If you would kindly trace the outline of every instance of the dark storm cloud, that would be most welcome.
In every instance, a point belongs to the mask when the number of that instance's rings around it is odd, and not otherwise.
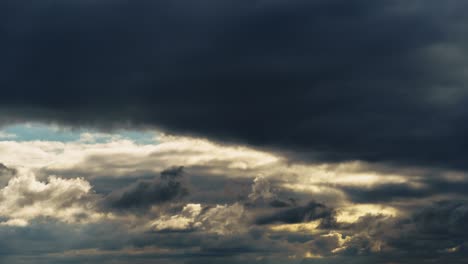
[[[269,204],[270,206],[279,208],[284,207],[288,207],[294,204],[295,201],[292,199],[287,202],[282,200],[274,199],[276,200],[272,200]]]
[[[466,168],[467,150],[465,136],[468,129],[465,120],[468,115],[464,106],[467,100],[465,70],[468,65],[466,58],[466,1],[400,1],[335,0],[253,1],[143,1],[77,1],[8,0],[0,2],[0,58],[0,75],[2,122],[25,120],[38,120],[108,128],[123,126],[153,126],[175,132],[201,135],[290,152],[300,158],[328,160],[348,160],[387,161],[415,165],[445,166]]]
[[[174,167],[163,170],[160,174],[161,179],[164,180],[173,180],[182,177],[184,173],[184,167],[182,166],[176,166],[178,167]]]
[[[455,200],[451,201],[443,201],[435,203],[431,206],[423,210],[414,216],[414,221],[417,223],[416,228],[422,234],[430,234],[436,236],[441,236],[441,238],[450,238],[454,240],[461,237],[464,240],[468,239],[468,229],[466,226],[468,219],[468,202],[465,200]]]
[[[361,187],[344,187],[343,189],[353,202],[374,202],[378,203],[391,201],[396,200],[416,198],[421,198],[426,197],[432,195],[429,189],[423,188],[415,188],[410,186],[406,184],[384,184],[373,188]]]
[[[416,184],[402,183],[395,183],[381,184],[374,186],[333,186],[336,188],[343,191],[351,201],[358,203],[383,203],[395,201],[408,201],[412,199],[430,199],[432,197],[439,195],[460,195],[465,196],[468,185],[468,181],[451,181],[435,178],[429,178],[418,181],[412,182]]]
[[[276,223],[286,223],[290,224],[297,223],[308,222],[320,219],[322,221],[322,225],[326,225],[334,223],[334,210],[322,204],[314,202],[311,202],[305,206],[300,206],[288,209],[278,211],[270,215],[265,216],[261,216],[256,219],[256,224],[261,225]]]
[[[151,205],[163,203],[188,194],[188,190],[179,179],[179,178],[183,176],[183,167],[176,167],[168,169],[161,172],[160,177],[150,180],[139,180],[124,188],[115,190],[105,197],[103,203],[104,205],[114,209],[144,209],[150,207]]]
[[[411,216],[396,218],[370,215],[362,217],[355,223],[348,226],[342,226],[342,232],[344,236],[351,235],[350,240],[346,244],[346,249],[339,253],[343,256],[371,256],[382,260],[409,263],[418,263],[425,262],[438,263],[443,261],[451,263],[463,263],[467,261],[468,257],[467,253],[468,231],[465,224],[468,216],[468,204],[466,200],[447,200],[433,203],[421,209],[415,209]]]

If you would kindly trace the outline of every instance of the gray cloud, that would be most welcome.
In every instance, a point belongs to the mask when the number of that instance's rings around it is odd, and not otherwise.
[[[44,175],[66,175],[47,179],[27,177],[0,163],[0,262],[14,263],[221,263],[468,263],[466,175],[468,152],[466,147],[468,94],[466,73],[468,68],[467,3],[457,0],[372,1],[322,0],[197,1],[175,0],[150,1],[18,0],[0,2],[0,88],[0,125],[26,121],[38,121],[75,127],[156,129],[183,135],[197,135],[223,142],[249,145],[282,154],[286,161],[272,162],[269,157],[251,153],[241,157],[231,149],[227,153],[206,145],[196,150],[180,146],[146,153],[144,158],[131,152],[104,154],[92,149],[85,155],[71,155],[65,151],[52,155],[39,146],[25,163],[33,162]],[[402,172],[423,168],[435,175],[419,174],[413,177],[381,175],[358,178],[346,177],[335,168],[322,170],[298,167],[293,161],[329,163],[366,160],[368,168]],[[68,166],[47,167],[57,155],[68,155],[81,161]],[[395,208],[395,215],[360,212],[360,208],[381,206]],[[175,167],[153,176],[167,165],[186,163],[194,177],[183,176],[184,168]],[[348,210],[357,220],[339,222],[339,213]],[[265,171],[271,182],[259,181],[250,188],[251,180]],[[446,169],[457,170],[458,175],[445,177]],[[317,229],[310,230],[314,220],[321,222]],[[193,184],[188,197],[186,178]]]
[[[468,187],[468,182],[464,179],[455,181],[451,180],[443,179],[440,177],[428,176],[422,179],[411,181],[408,183],[397,183],[379,184],[375,186],[369,186],[335,185],[334,187],[343,191],[351,201],[358,203],[388,203],[402,201],[407,201],[418,199],[424,200],[425,199],[430,201],[433,197],[444,195],[456,197],[461,195],[464,196]]]
[[[174,167],[161,172],[160,177],[152,180],[139,180],[124,188],[115,190],[105,197],[103,203],[107,206],[114,209],[146,209],[156,204],[160,204],[188,194],[188,190],[178,179],[183,176],[183,167]]]
[[[464,225],[467,215],[467,201],[445,201],[435,202],[421,209],[415,211],[406,217],[391,217],[380,215],[373,216],[369,215],[362,217],[356,222],[350,225],[341,225],[342,236],[348,238],[337,253],[343,256],[366,256],[372,259],[379,259],[383,261],[404,261],[404,263],[420,263],[425,261],[438,263],[445,260],[451,263],[462,263],[467,260],[466,249],[467,233]]]
[[[7,185],[9,191],[0,202],[0,206],[7,206],[8,210],[1,210],[0,230],[14,232],[7,237],[2,261],[30,263],[55,263],[72,262],[110,263],[117,258],[123,261],[147,262],[151,261],[179,263],[217,262],[229,259],[234,262],[296,263],[313,261],[307,257],[316,256],[314,262],[334,263],[334,261],[364,263],[395,262],[416,263],[449,259],[451,264],[465,261],[466,236],[463,225],[466,217],[466,200],[454,200],[458,197],[466,198],[464,192],[466,177],[464,173],[439,170],[426,174],[429,170],[400,170],[396,167],[381,175],[370,168],[353,167],[348,164],[334,165],[288,165],[281,160],[273,161],[267,165],[255,165],[269,159],[269,155],[245,152],[236,152],[221,146],[183,154],[176,148],[165,148],[164,155],[155,155],[151,150],[140,156],[125,154],[134,150],[122,150],[117,142],[115,147],[100,154],[99,146],[89,146],[93,151],[91,156],[83,154],[76,162],[61,166],[63,161],[55,163],[57,167],[29,171],[42,173],[40,180],[20,169],[13,178],[22,177],[23,181]],[[190,157],[203,157],[202,163],[188,162],[189,166],[160,169],[181,160],[191,161]],[[333,193],[332,200],[324,199],[323,193]],[[47,180],[49,174],[56,174],[57,181]],[[190,195],[184,196],[182,190],[190,187]],[[54,247],[50,239],[56,239],[60,246]],[[48,150],[50,142],[40,142]],[[321,202],[303,203],[314,198]],[[47,158],[44,164],[58,160]],[[55,226],[59,229],[55,232],[48,230]],[[138,148],[153,149],[147,146],[134,146]],[[125,201],[124,206],[117,206],[119,201]],[[398,172],[416,174],[411,177]],[[154,177],[155,171],[161,171],[158,177]],[[351,217],[343,217],[343,212],[348,213]],[[19,163],[14,158],[8,162]],[[75,153],[67,153],[72,157],[76,157]],[[34,250],[40,244],[39,252]]]
[[[7,184],[11,177],[12,177],[17,174],[17,170],[13,168],[10,168],[6,166],[2,163],[0,163],[0,186],[5,186],[3,185]]]
[[[334,210],[322,204],[314,202],[310,202],[304,206],[300,206],[288,209],[281,210],[270,215],[260,217],[256,219],[256,224],[262,225],[274,223],[300,223],[312,221],[316,220],[321,219],[323,224],[326,225],[331,224],[334,220]]]
[[[184,0],[151,2],[147,1],[48,1],[3,1],[0,6],[0,30],[5,37],[0,45],[0,86],[5,88],[0,100],[3,123],[25,120],[39,120],[78,126],[89,126],[111,129],[117,127],[155,127],[168,131],[206,136],[219,140],[244,143],[280,151],[291,159],[332,161],[361,160],[436,167],[466,168],[467,153],[464,144],[467,92],[465,88],[467,61],[466,17],[467,4],[462,1],[390,1],[380,4],[365,0],[267,1],[205,1],[194,3]]]
[[[12,175],[16,174],[16,169],[7,167],[7,166],[1,163],[0,164],[0,175]]]

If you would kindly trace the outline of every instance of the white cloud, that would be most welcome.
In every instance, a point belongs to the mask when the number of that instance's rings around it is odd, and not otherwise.
[[[239,203],[235,203],[231,205],[217,205],[216,207],[209,209],[206,213],[202,214],[198,221],[201,222],[201,229],[221,235],[228,235],[232,234],[245,232],[246,227],[246,223],[245,212],[244,206]]]
[[[249,198],[254,201],[258,200],[259,199],[267,200],[276,198],[276,194],[273,191],[270,183],[265,177],[259,176],[254,179],[254,183],[252,186],[252,191],[249,195]]]
[[[13,177],[4,188],[0,189],[0,216],[9,219],[1,224],[6,225],[24,225],[30,220],[39,217],[46,217],[55,219],[70,223],[91,221],[99,219],[101,215],[93,210],[93,204],[91,192],[91,185],[87,181],[78,178],[74,179],[64,179],[53,176],[49,177],[47,182],[38,181],[33,173],[27,170],[20,170],[17,176]]]
[[[145,174],[157,174],[170,166],[184,166],[189,174],[229,178],[248,178],[255,179],[250,194],[246,193],[250,200],[265,199],[275,199],[277,195],[275,189],[277,188],[308,195],[315,200],[337,207],[349,207],[346,196],[336,185],[370,186],[389,183],[402,183],[411,184],[411,178],[395,173],[386,173],[370,172],[363,162],[351,162],[336,164],[290,164],[275,154],[242,146],[222,145],[204,139],[163,135],[158,136],[154,143],[143,145],[117,135],[98,133],[83,133],[80,140],[72,142],[40,141],[17,142],[13,141],[0,141],[0,162],[10,167],[34,171],[37,169],[66,178],[82,176],[84,182],[89,183],[98,178],[107,177],[138,177]],[[47,184],[60,180],[56,177],[50,178]],[[351,214],[346,211],[344,215],[349,219]],[[174,219],[176,223],[183,219]],[[77,179],[71,179],[75,184]]]
[[[175,230],[179,231],[188,230],[197,227],[196,219],[200,214],[202,210],[201,204],[187,204],[183,209],[181,213],[177,215],[167,216],[169,215],[164,215],[159,218],[150,224],[152,229],[157,231],[170,230]]]
[[[173,230],[181,231],[185,230],[196,229],[202,230],[209,233],[214,233],[220,235],[228,235],[245,232],[246,228],[246,213],[243,205],[237,203],[230,205],[217,205],[203,212],[201,204],[187,204],[183,209],[180,214],[170,216],[166,215],[161,216],[150,224],[151,229],[156,231]]]

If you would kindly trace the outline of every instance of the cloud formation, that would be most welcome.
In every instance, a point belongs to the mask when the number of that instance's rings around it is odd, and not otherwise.
[[[4,225],[27,225],[29,220],[40,217],[53,218],[70,223],[93,221],[98,219],[102,216],[94,210],[94,202],[92,196],[91,185],[86,181],[82,179],[64,179],[53,176],[49,177],[47,182],[38,181],[33,173],[24,171],[11,178],[6,186],[0,189],[0,216],[7,219],[0,223]]]
[[[0,0],[0,190],[0,263],[101,263],[261,263],[265,264],[350,263],[468,263],[468,208],[467,133],[468,3],[458,0],[394,0],[390,1],[346,0],[158,0],[66,0]]]
[[[61,151],[57,151],[57,142],[2,142],[3,154],[12,163],[43,156],[49,158],[37,159],[35,164],[14,169],[10,165],[2,167],[4,171],[12,172],[6,185],[0,191],[1,224],[0,235],[7,239],[0,242],[0,260],[15,263],[57,263],[70,262],[111,263],[116,259],[144,263],[149,260],[164,263],[248,262],[283,263],[337,263],[341,262],[372,263],[387,261],[411,263],[448,259],[453,263],[462,263],[467,260],[465,252],[467,236],[463,225],[468,207],[465,199],[455,199],[464,192],[448,192],[452,185],[463,185],[467,175],[447,172],[437,176],[396,174],[396,170],[389,172],[371,171],[362,163],[346,163],[337,165],[289,165],[271,154],[215,144],[197,139],[171,137],[160,141],[157,146],[139,145],[114,137],[107,143],[89,142],[61,143]],[[401,195],[392,184],[408,190],[430,189],[435,191],[415,196]],[[123,207],[112,207],[112,203],[102,202],[131,200]],[[178,163],[182,159],[188,162],[183,166],[165,166]],[[11,155],[15,149],[22,150],[15,160]],[[190,192],[183,196],[179,191],[190,186]],[[134,147],[149,150],[136,155]],[[231,196],[223,203],[219,203],[221,196]],[[369,197],[380,193],[374,201]],[[394,194],[398,199],[386,199]],[[442,186],[438,193],[436,186]]]
[[[382,4],[364,0],[352,1],[337,0],[291,1],[205,1],[194,3],[185,0],[151,2],[145,1],[57,1],[41,2],[27,0],[23,1],[5,1],[0,4],[0,28],[4,38],[0,46],[0,86],[4,88],[0,101],[3,124],[28,119],[79,126],[91,126],[109,129],[119,127],[155,127],[177,133],[208,136],[213,139],[250,144],[288,154],[289,159],[332,161],[357,160],[388,162],[409,165],[466,169],[467,153],[463,143],[467,128],[465,123],[467,44],[464,14],[468,7],[463,1],[386,1]]]
[[[266,224],[275,223],[286,223],[290,224],[306,222],[310,222],[316,220],[322,220],[322,224],[328,225],[335,221],[334,218],[334,214],[333,210],[322,204],[314,202],[310,202],[304,206],[295,207],[290,209],[284,209],[275,213],[271,215],[259,217],[256,221],[256,224],[262,225]]]
[[[113,191],[105,199],[104,204],[114,209],[143,209],[151,207],[153,205],[163,203],[188,194],[188,190],[178,178],[183,177],[183,167],[175,167],[173,168],[167,169],[161,172],[159,179],[147,180],[139,180],[127,187]]]

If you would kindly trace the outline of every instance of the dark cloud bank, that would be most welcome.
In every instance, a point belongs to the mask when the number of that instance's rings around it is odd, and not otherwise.
[[[3,123],[21,120],[38,120],[107,128],[125,126],[153,126],[174,132],[195,134],[289,152],[305,159],[388,161],[402,164],[465,168],[468,155],[465,138],[467,113],[464,106],[467,100],[466,77],[466,2],[453,0],[443,1],[368,1],[364,0],[262,1],[142,1],[76,1],[7,0],[0,3],[0,57],[1,110]]]

